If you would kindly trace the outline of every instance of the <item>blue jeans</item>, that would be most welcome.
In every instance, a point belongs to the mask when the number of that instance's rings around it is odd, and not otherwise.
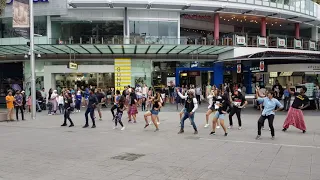
[[[194,121],[194,113],[191,115],[189,115],[191,114],[185,111],[184,114],[184,115],[181,120],[181,129],[184,129],[184,121],[189,118],[194,129],[195,130],[197,130],[197,128]]]
[[[86,125],[90,124],[88,122],[88,115],[90,112],[90,116],[92,120],[93,125],[95,125],[94,109],[95,108],[90,107],[88,107],[85,113]]]

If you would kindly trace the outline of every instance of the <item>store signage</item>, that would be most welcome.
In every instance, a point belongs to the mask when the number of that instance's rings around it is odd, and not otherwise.
[[[190,68],[194,68],[198,67],[199,63],[199,62],[194,61],[196,62],[192,62],[191,61]]]
[[[193,76],[191,77],[200,76],[200,71],[189,71],[188,74],[188,76]]]
[[[244,36],[236,36],[236,41],[237,45],[246,45],[246,40]]]
[[[302,41],[300,40],[294,39],[294,47],[295,49],[299,49],[302,48]]]
[[[317,70],[319,71],[320,69],[320,65],[309,65],[307,68],[314,71]]]
[[[309,49],[312,50],[316,50],[315,42],[311,41],[309,41]]]
[[[242,69],[241,64],[237,64],[237,73],[241,73]]]
[[[259,71],[260,70],[261,71],[265,71],[265,68],[264,61],[260,61]]]
[[[260,72],[260,67],[250,67],[250,71],[253,72]]]
[[[68,69],[77,70],[78,70],[78,64],[70,62],[69,63],[67,66]]]
[[[33,0],[34,3],[47,3],[50,1],[48,0]],[[14,0],[7,0],[6,3],[6,4],[10,5],[8,4],[12,4]]]
[[[258,35],[258,46],[267,46],[267,41],[266,37],[259,37]]]
[[[115,76],[115,90],[123,91],[125,86],[131,85],[131,59],[126,59],[118,58],[114,60]]]
[[[274,78],[278,77],[278,72],[270,72],[270,78]]]
[[[278,47],[286,47],[286,40],[281,38],[277,38],[277,41],[278,45],[277,43]]]

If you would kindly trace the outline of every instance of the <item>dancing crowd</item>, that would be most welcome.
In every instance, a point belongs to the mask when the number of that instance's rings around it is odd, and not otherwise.
[[[204,128],[210,127],[210,115],[213,114],[210,135],[216,135],[216,129],[222,128],[224,132],[224,137],[228,135],[228,129],[233,129],[233,116],[236,115],[238,122],[238,129],[242,130],[242,124],[241,113],[248,103],[241,89],[235,86],[221,85],[219,87],[207,85],[203,94],[201,87],[192,85],[178,87],[170,86],[168,95],[161,89],[156,90],[143,84],[143,86],[129,87],[131,86],[124,87],[122,92],[109,87],[107,91],[99,88],[71,89],[60,89],[59,91],[50,89],[47,95],[43,90],[37,93],[37,104],[38,110],[45,109],[38,104],[40,96],[47,101],[48,115],[54,115],[58,112],[64,115],[64,120],[62,126],[67,126],[67,121],[69,121],[69,127],[73,127],[74,124],[71,118],[71,114],[81,112],[81,106],[86,107],[85,116],[85,124],[83,128],[89,128],[89,115],[92,122],[91,128],[96,128],[96,110],[100,121],[102,117],[101,109],[105,106],[111,106],[112,121],[114,121],[114,130],[120,124],[122,130],[126,130],[122,120],[123,114],[127,113],[128,117],[128,123],[137,123],[138,108],[141,107],[141,111],[144,111],[145,128],[149,127],[152,123],[155,127],[155,132],[159,131],[160,121],[159,115],[162,107],[168,102],[176,105],[177,109],[181,106],[180,117],[180,127],[179,134],[184,133],[184,123],[188,118],[194,130],[194,134],[198,134],[198,129],[195,122],[195,115],[200,104],[206,97],[208,104],[208,109],[206,113],[205,124]],[[259,87],[256,87],[256,100],[259,105],[261,111],[261,115],[257,122],[258,132],[256,139],[260,139],[265,120],[267,119],[272,139],[276,138],[273,123],[276,112],[282,110],[284,107],[280,101],[276,98],[278,91],[265,91],[262,95]],[[308,89],[303,86],[299,92],[293,92],[289,88],[284,92],[295,97],[283,125],[283,131],[286,132],[291,124],[305,133],[306,127],[302,110],[306,108],[310,105],[309,99],[305,94]],[[24,92],[17,91],[14,96],[10,90],[6,98],[8,113],[8,121],[13,120],[12,114],[15,107],[16,111],[16,119],[18,120],[19,110],[23,121],[25,106],[31,107],[31,97],[25,98]],[[227,116],[229,120],[229,126],[227,127],[224,121]]]

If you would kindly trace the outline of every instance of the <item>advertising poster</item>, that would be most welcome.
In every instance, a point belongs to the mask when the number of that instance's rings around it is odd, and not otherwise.
[[[114,60],[115,76],[115,90],[118,90],[123,91],[125,86],[131,85],[131,59],[118,58]]]

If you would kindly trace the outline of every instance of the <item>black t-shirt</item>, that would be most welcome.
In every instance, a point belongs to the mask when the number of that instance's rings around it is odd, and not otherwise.
[[[122,110],[124,107],[124,103],[120,103],[117,109],[117,112],[122,113],[120,112],[124,112]]]
[[[136,104],[135,103],[136,98],[137,100],[136,95],[135,93],[134,93],[130,95],[130,103],[128,104],[132,105]]]
[[[169,92],[172,93],[174,92],[174,87],[172,86],[169,87]]]
[[[72,98],[68,97],[69,98],[64,98],[64,108],[67,109],[70,107],[71,107],[72,102],[73,104]]]
[[[223,114],[222,111],[226,111],[228,107],[228,100],[227,96],[223,95],[224,96],[218,96],[220,97],[216,98],[216,102],[219,102],[220,104],[219,108],[218,109],[219,114]]]
[[[242,106],[246,100],[244,96],[241,94],[237,94],[239,95],[234,95],[232,96],[232,100],[234,104],[235,105],[240,104],[238,105]]]
[[[101,103],[101,100],[106,96],[102,93],[96,93],[96,96],[98,100],[98,103]]]
[[[309,99],[306,95],[302,95],[299,93],[295,93],[294,96],[295,94],[295,98],[292,105],[293,108],[298,109],[302,106],[304,106],[308,104],[309,103]]]

